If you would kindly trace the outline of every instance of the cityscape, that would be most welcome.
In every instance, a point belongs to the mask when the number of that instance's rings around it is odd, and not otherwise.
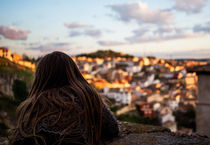
[[[109,102],[108,103],[110,108],[119,120],[131,122],[162,126],[170,129],[170,131],[188,134],[194,134],[198,129],[202,131],[203,125],[200,129],[195,123],[203,119],[202,117],[198,118],[196,114],[198,99],[198,76],[196,73],[196,67],[202,68],[208,68],[210,62],[206,60],[173,60],[156,58],[151,56],[147,57],[137,57],[119,52],[117,52],[110,50],[105,51],[99,50],[99,51],[87,54],[81,54],[71,58],[75,61],[84,77],[88,82],[90,84],[97,89],[101,96],[108,98]],[[15,53],[11,53],[11,50],[6,48],[0,48],[1,65],[0,82],[1,83],[0,88],[1,96],[7,96],[14,100],[13,86],[15,79],[25,81],[27,80],[18,74],[12,74],[12,75],[3,69],[9,62],[5,63],[2,59],[6,59],[15,64],[24,67],[20,69],[30,70],[32,74],[35,70],[35,62],[25,56],[23,56],[29,60],[24,60],[20,54]],[[30,88],[30,83],[27,81],[27,92]],[[2,111],[1,114],[5,114]],[[3,122],[4,119],[0,121]]]
[[[89,1],[77,0],[20,0],[0,0],[0,145],[9,145],[19,137],[18,133],[22,134],[19,144],[30,138],[39,145],[39,139],[44,140],[46,145],[54,144],[45,134],[35,133],[43,115],[48,114],[44,119],[50,116],[50,112],[44,111],[45,107],[59,113],[55,124],[59,126],[52,129],[51,125],[46,126],[53,131],[61,130],[52,138],[62,144],[67,139],[68,144],[74,144],[64,134],[69,135],[69,131],[77,126],[68,117],[62,114],[62,108],[69,108],[64,111],[72,113],[71,108],[78,110],[66,104],[66,99],[57,101],[57,97],[49,95],[49,99],[37,97],[36,93],[55,91],[50,88],[66,89],[60,86],[72,83],[71,76],[76,85],[68,86],[74,88],[78,94],[74,95],[82,98],[82,111],[74,114],[80,118],[75,123],[85,127],[80,136],[91,145],[98,145],[99,142],[104,145],[195,145],[210,145],[210,42],[210,0],[123,0],[119,1],[107,0],[93,0]],[[37,67],[40,61],[47,54],[55,54],[62,55],[62,60],[72,58],[75,70],[68,69],[56,58],[52,58],[49,62],[49,66],[43,63],[48,69],[41,69]],[[25,124],[32,124],[34,133],[25,133]],[[78,75],[69,75],[78,72],[78,68],[85,80],[81,77],[81,83]],[[28,111],[27,101],[32,110],[41,116],[33,116],[33,111]],[[18,114],[18,109],[26,107],[23,112]],[[102,134],[108,129],[113,129],[106,135]],[[96,105],[102,98],[102,112],[101,105]],[[35,77],[35,72],[39,72],[40,77]],[[74,134],[71,139],[78,140]],[[110,135],[110,139],[102,138]],[[40,86],[32,89],[36,84]],[[49,103],[49,105],[42,105],[42,103]],[[108,117],[104,118],[106,111]],[[52,122],[55,119],[47,119]],[[58,124],[57,120],[63,122]],[[60,90],[54,92],[60,93]],[[37,105],[42,107],[33,107]],[[58,66],[57,70],[54,66]]]

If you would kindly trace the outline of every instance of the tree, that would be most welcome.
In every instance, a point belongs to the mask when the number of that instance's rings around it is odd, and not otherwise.
[[[12,87],[13,93],[15,98],[15,102],[18,104],[19,104],[23,101],[25,100],[28,95],[27,86],[26,87],[26,82],[25,82],[21,80],[15,80]]]
[[[178,128],[184,127],[187,128],[192,128],[194,132],[195,130],[196,132],[196,123],[195,116],[196,118],[195,108],[191,105],[186,105],[182,104],[182,108],[185,110],[183,112],[181,109],[176,111],[175,113],[174,111],[174,115],[176,119],[177,125],[178,123]]]
[[[30,62],[34,63],[38,62],[41,58],[42,57],[34,58],[35,57],[32,58],[27,55],[28,54],[23,54],[22,56],[22,60],[26,61],[30,61]]]

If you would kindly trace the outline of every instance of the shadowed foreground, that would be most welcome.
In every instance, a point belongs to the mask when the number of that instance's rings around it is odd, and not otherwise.
[[[172,132],[166,128],[155,126],[153,126],[138,124],[124,122],[120,122],[120,133],[119,137],[113,139],[113,140],[105,143],[108,145],[210,145],[210,138],[198,135],[194,135],[188,136],[190,135],[177,134]]]
[[[113,139],[104,143],[107,145],[210,145],[210,138],[204,136],[196,135],[189,135],[177,134],[170,131],[169,129],[157,126],[144,125],[124,122],[119,122],[120,130],[120,132],[119,137]],[[7,145],[6,137],[5,139],[1,138],[0,141],[0,145]]]

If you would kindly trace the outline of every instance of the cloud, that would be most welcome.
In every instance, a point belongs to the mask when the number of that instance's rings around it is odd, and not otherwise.
[[[32,47],[38,46],[42,43],[39,41],[35,42],[31,42],[25,41],[19,44],[23,45],[25,47],[29,47],[27,46]]]
[[[174,52],[170,55],[173,55],[173,58],[195,58],[199,59],[203,58],[202,59],[206,58],[210,58],[210,50],[208,49],[200,49],[198,50],[192,50],[188,51],[190,50],[186,51]]]
[[[193,38],[195,38],[201,36],[196,34],[190,33],[176,33],[178,34],[168,35],[170,36],[165,36],[159,39],[162,40],[164,40],[162,41],[167,40],[182,39]]]
[[[84,31],[84,34],[88,36],[97,38],[101,36],[102,32],[100,30],[96,29],[92,29]]]
[[[155,36],[155,35],[150,36],[144,35],[138,35],[136,34],[130,37],[125,38],[128,42],[133,43],[139,43],[154,42],[161,42],[169,40],[179,39],[194,38],[199,36],[201,35],[189,33],[180,32],[182,33],[174,33],[166,35],[159,35]]]
[[[71,31],[69,35],[71,37],[76,37],[82,35],[83,35],[83,33],[79,31]]]
[[[198,37],[203,35],[201,33],[197,34],[190,32],[185,31],[188,29],[184,28],[180,28],[172,25],[164,25],[162,26],[158,26],[154,29],[153,27],[149,26],[143,26],[137,29],[132,31],[133,33],[133,35],[128,37],[126,37],[125,36],[124,41],[111,41],[107,40],[101,41],[97,41],[98,44],[102,46],[115,46],[122,45],[135,44],[142,43],[157,42],[161,42],[178,39],[182,39],[193,38]]]
[[[41,52],[45,52],[60,51],[65,51],[69,50],[69,44],[67,43],[48,43],[50,44],[43,45],[37,46],[39,47],[32,47],[27,49],[34,50],[39,50]]]
[[[50,37],[46,36],[44,36],[43,39],[44,41],[49,40],[50,40]]]
[[[89,26],[81,23],[74,22],[74,23],[65,22],[67,23],[64,23],[64,24],[66,27],[71,29],[80,28],[88,27]]]
[[[87,30],[79,31],[71,31],[69,34],[70,37],[74,37],[83,36],[81,35],[86,36],[87,36],[95,38],[97,38],[101,37],[102,33],[99,29],[85,29]]]
[[[206,0],[175,0],[175,5],[174,7],[176,10],[183,11],[189,14],[192,13],[199,13],[202,9],[204,6],[204,4]]]
[[[129,2],[131,3],[117,4],[112,4],[107,7],[110,7],[117,15],[118,19],[125,22],[129,22],[133,20],[137,21],[140,24],[144,23],[157,24],[167,24],[172,22],[173,18],[173,17],[170,11],[166,10],[157,9],[153,10],[151,10],[148,8],[146,3],[140,2]]]
[[[184,50],[187,48],[183,48],[183,49],[179,51],[175,51],[159,52],[158,51],[154,53],[153,54],[158,57],[163,58],[177,58],[181,59],[180,58],[190,59],[194,58],[193,59],[197,58],[198,59],[206,58],[210,58],[210,50],[208,49],[196,49]]]
[[[142,27],[138,29],[133,31],[134,34],[139,36],[143,36],[144,35],[148,32],[149,32],[149,28],[145,27]]]
[[[167,33],[173,33],[171,32],[180,33],[184,31],[182,28],[177,27],[173,25],[161,25],[163,26],[159,26],[157,30],[154,31],[154,34],[163,35]]]
[[[126,44],[126,42],[114,41],[98,41],[97,43],[102,46],[114,46]]]
[[[210,33],[210,22],[208,22],[204,25],[195,25],[193,29],[194,32],[201,32],[206,33]]]
[[[14,27],[10,27],[0,26],[0,34],[6,38],[14,40],[26,40],[28,35],[29,31],[24,30],[20,30]]]
[[[148,26],[150,27],[141,27],[138,29],[133,31],[133,35],[129,37],[126,37],[125,40],[132,44],[134,43],[138,43],[155,42],[160,42],[177,39],[184,39],[198,37],[202,35],[200,34],[196,34],[192,32],[188,31],[188,28],[184,28],[178,27],[174,25],[169,24],[167,25],[161,25],[154,27]]]
[[[64,23],[65,26],[71,29],[73,29],[77,28],[77,30],[71,30],[69,34],[70,37],[74,37],[83,36],[81,35],[85,36],[89,36],[95,38],[97,38],[101,36],[102,34],[102,33],[99,29],[95,29],[94,27],[90,25],[86,25],[81,23]],[[82,28],[84,29],[81,29]]]

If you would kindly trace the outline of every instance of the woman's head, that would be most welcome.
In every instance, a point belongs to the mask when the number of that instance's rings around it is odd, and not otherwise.
[[[32,95],[36,94],[49,89],[62,87],[62,86],[74,84],[77,81],[84,81],[84,79],[81,74],[79,70],[74,62],[71,58],[71,57],[66,54],[61,52],[56,51],[54,52],[53,52],[44,56],[39,62],[36,69],[34,82],[32,87],[31,94]]]
[[[64,132],[61,134],[64,134],[73,128],[77,124],[82,122],[83,124],[84,130],[86,130],[88,134],[88,141],[91,145],[99,143],[101,130],[102,116],[102,101],[100,97],[94,88],[85,80],[74,62],[71,57],[61,52],[56,51],[46,55],[40,60],[38,64],[36,69],[34,81],[30,92],[28,98],[19,106],[18,110],[18,114],[17,129],[22,136],[35,138],[35,141],[38,137],[36,134],[36,129],[38,124],[45,118],[51,115],[56,115],[59,117],[52,124],[61,126],[60,125],[64,127]],[[25,128],[28,126],[33,127],[33,133],[28,135],[25,131]],[[80,103],[79,106],[80,110],[76,108],[78,108],[78,104],[74,102],[74,98],[78,99]],[[68,120],[72,120],[72,118],[77,118],[77,120],[71,121],[65,121]],[[72,115],[63,115],[67,113]],[[63,97],[64,94],[67,99]]]

